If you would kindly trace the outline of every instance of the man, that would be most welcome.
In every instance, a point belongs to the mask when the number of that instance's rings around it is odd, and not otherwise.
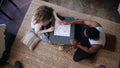
[[[75,39],[70,40],[70,41],[73,46],[70,48],[74,49],[72,48],[77,48],[77,49],[73,57],[73,60],[77,62],[83,59],[92,57],[93,56],[98,52],[98,50],[102,48],[103,46],[104,48],[105,42],[105,34],[103,28],[99,23],[91,21],[85,20],[76,20],[71,22],[65,21],[64,20],[64,24],[70,24],[68,23],[75,24]]]

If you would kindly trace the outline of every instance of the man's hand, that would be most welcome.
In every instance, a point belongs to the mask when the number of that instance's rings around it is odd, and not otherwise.
[[[77,48],[78,42],[77,40],[73,39],[71,40],[70,41],[70,42],[72,46],[69,48],[73,49]]]
[[[66,20],[65,21],[64,19],[63,24],[68,25],[68,24],[72,24],[72,21]]]
[[[74,49],[78,47],[74,46],[76,45],[72,45],[70,48],[70,49]]]
[[[78,43],[78,41],[74,39],[71,39],[70,41],[71,45],[77,45]]]

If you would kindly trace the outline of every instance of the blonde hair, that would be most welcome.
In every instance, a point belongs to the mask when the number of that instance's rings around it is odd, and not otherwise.
[[[42,20],[42,22],[50,20],[53,16],[53,9],[51,7],[45,6],[41,6],[37,8],[35,15],[35,19],[36,23],[34,24],[41,22]]]

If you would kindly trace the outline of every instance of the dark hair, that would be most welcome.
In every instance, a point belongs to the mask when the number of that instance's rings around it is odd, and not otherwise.
[[[86,31],[86,35],[87,33],[88,38],[93,39],[98,39],[100,34],[100,33],[96,28],[92,27],[88,28]]]
[[[51,19],[53,15],[53,9],[51,7],[45,6],[40,6],[39,8],[38,6],[36,13],[35,12],[35,17],[36,23],[39,23],[40,21],[44,21],[43,22]]]

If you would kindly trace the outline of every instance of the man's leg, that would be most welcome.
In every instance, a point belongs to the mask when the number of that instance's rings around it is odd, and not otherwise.
[[[15,64],[15,68],[23,68],[22,63],[20,61],[16,61]]]
[[[105,65],[101,65],[97,68],[106,68],[106,66]]]
[[[90,57],[90,55],[79,48],[78,48],[75,53],[73,57],[73,60],[76,62],[78,62],[83,59]]]

